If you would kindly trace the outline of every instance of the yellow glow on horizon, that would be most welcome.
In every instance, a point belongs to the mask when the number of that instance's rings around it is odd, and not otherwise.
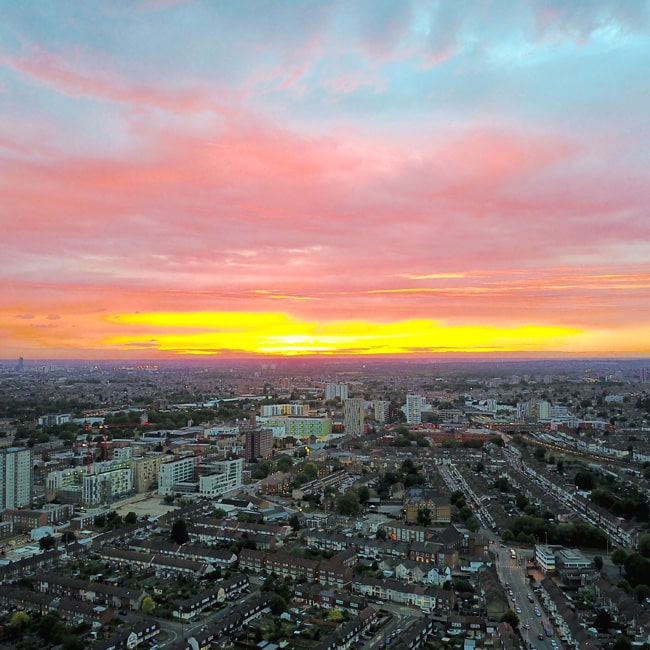
[[[510,352],[523,351],[540,352],[571,348],[570,341],[580,334],[580,330],[563,327],[527,325],[511,327],[448,325],[425,319],[417,319],[386,323],[362,321],[344,321],[317,323],[299,320],[282,313],[210,312],[182,313],[155,312],[125,314],[111,317],[108,321],[129,331],[102,341],[102,345],[132,350],[156,350],[181,354],[214,354],[222,351],[293,356],[311,354],[419,354],[433,352]]]
[[[468,276],[464,273],[433,273],[431,274],[399,274],[395,277],[397,277],[414,280],[433,279],[462,279]]]

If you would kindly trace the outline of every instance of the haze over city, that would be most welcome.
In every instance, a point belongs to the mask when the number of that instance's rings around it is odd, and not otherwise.
[[[383,355],[648,356],[650,323],[648,132],[650,5],[643,1],[543,2],[200,2],[137,0],[126,3],[4,3],[0,34],[0,207],[2,274],[0,285],[0,358],[161,359],[197,355]]]

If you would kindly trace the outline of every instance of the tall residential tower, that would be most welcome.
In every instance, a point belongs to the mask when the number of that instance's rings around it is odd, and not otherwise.
[[[33,486],[33,473],[32,450],[24,447],[10,447],[0,451],[0,510],[21,508],[31,506]]]

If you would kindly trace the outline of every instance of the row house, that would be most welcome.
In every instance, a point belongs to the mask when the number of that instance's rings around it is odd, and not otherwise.
[[[415,582],[439,586],[443,586],[447,582],[452,580],[452,574],[449,567],[439,566],[435,566],[412,560],[400,560],[394,566],[394,573],[395,577],[406,582]]]
[[[237,632],[246,624],[262,615],[268,608],[272,594],[270,593],[263,593],[251,598],[247,599],[234,608],[228,615],[219,620],[219,629],[217,633],[215,630],[215,638],[230,635]]]
[[[364,538],[355,538],[355,544],[359,554],[368,557],[385,557],[406,558],[409,554],[409,546],[406,542],[386,541],[379,539]]]
[[[265,570],[269,573],[274,573],[279,576],[292,578],[295,581],[306,581],[310,583],[317,581],[318,575],[319,562],[289,555],[285,553],[277,553],[275,554],[267,554]]]
[[[204,562],[214,567],[218,566],[226,568],[233,566],[237,561],[237,555],[231,551],[219,549],[215,549],[192,545],[179,545],[164,541],[154,540],[143,540],[130,545],[131,550],[152,553],[157,553],[168,556],[174,556],[198,562]]]
[[[294,595],[295,599],[302,601],[306,607],[318,607],[326,609],[339,609],[353,612],[363,610],[367,605],[367,599],[358,596],[352,595],[345,591],[327,589],[317,584],[305,584],[294,587]]]
[[[181,575],[189,575],[195,577],[203,577],[209,570],[209,565],[205,562],[189,560],[183,558],[157,553],[147,553],[117,549],[105,549],[101,550],[98,554],[100,560],[113,563],[120,568],[127,567],[142,572],[154,571],[157,577],[169,578]]]
[[[96,623],[100,625],[106,625],[113,617],[113,608],[99,606],[65,597],[52,598],[49,594],[42,593],[29,589],[6,585],[0,585],[0,604],[4,607],[11,607],[32,612],[36,612],[42,616],[52,612],[57,614],[61,619],[76,622]]]
[[[74,506],[67,504],[53,504],[41,510],[19,509],[18,510],[8,509],[3,511],[2,516],[3,521],[12,523],[14,532],[28,532],[35,528],[46,526],[53,526],[67,522],[73,514],[74,510]]]
[[[51,597],[69,598],[76,601],[84,601],[118,609],[126,609],[139,610],[146,593],[142,590],[134,590],[113,585],[70,577],[51,572],[37,576],[35,583],[35,587],[39,592],[47,594]]]
[[[50,550],[3,565],[0,565],[0,581],[5,582],[31,575],[39,571],[50,570],[58,565],[63,554],[60,550]]]
[[[93,645],[93,650],[133,650],[159,634],[160,630],[159,624],[154,621],[148,620],[131,624],[127,632],[120,632],[108,639],[99,641]]]
[[[352,582],[352,591],[367,597],[379,600],[414,606],[426,613],[431,613],[436,609],[438,588],[412,584],[407,584],[394,580],[384,580],[368,577],[359,577]]]
[[[324,551],[332,551],[336,552],[348,549],[354,549],[362,557],[374,558],[378,556],[408,557],[408,545],[403,542],[387,541],[366,537],[347,537],[338,533],[333,534],[326,530],[309,530],[303,533],[302,539],[305,545]]]
[[[203,611],[239,594],[250,587],[249,577],[244,574],[239,573],[226,580],[221,581],[209,589],[204,591],[197,595],[180,602],[176,604],[172,610],[173,616],[182,620],[189,620]]]
[[[415,542],[423,542],[431,540],[434,536],[433,531],[427,527],[410,525],[394,522],[386,522],[379,525],[386,533],[388,539],[410,543]]]
[[[415,561],[428,564],[430,563],[437,564],[441,563],[441,553],[444,557],[446,550],[442,544],[438,542],[424,541],[417,541],[410,543],[409,548],[408,557]]]
[[[266,572],[273,573],[283,577],[290,577],[294,580],[300,581],[304,580],[311,583],[317,582],[324,586],[336,588],[343,588],[351,583],[352,577],[352,569],[340,562],[333,560],[324,562],[313,560],[309,560],[293,556],[285,552],[271,553],[243,548],[239,556],[239,564],[240,570],[247,569],[256,573]]]
[[[348,549],[339,552],[334,555],[331,559],[332,561],[340,564],[345,566],[352,567],[356,566],[358,559],[358,555],[355,549]]]
[[[213,525],[187,523],[187,531],[191,539],[197,542],[208,544],[222,543],[229,544],[240,540],[243,536],[243,532],[222,529]]]
[[[436,633],[435,622],[430,618],[423,617],[416,620],[407,627],[397,638],[392,645],[396,650],[417,650],[425,645],[429,638]]]
[[[293,528],[287,525],[277,525],[239,521],[236,519],[222,519],[206,518],[195,523],[200,524],[204,524],[208,526],[212,526],[219,529],[256,535],[266,535],[274,537],[277,541],[282,541],[292,534]]]
[[[318,568],[318,580],[322,585],[329,586],[336,589],[342,589],[347,587],[351,583],[353,572],[351,568],[333,559],[328,562],[321,562]]]
[[[257,574],[261,573],[265,570],[267,554],[263,551],[251,549],[241,549],[239,556],[239,570],[247,570]]]
[[[354,619],[339,626],[333,634],[320,641],[312,650],[346,650],[359,641],[364,633],[369,629],[377,617],[375,609],[371,607],[367,607]]]
[[[136,537],[141,536],[152,526],[147,522],[140,522],[99,534],[92,538],[92,548],[97,549],[106,546],[110,547],[124,545],[134,540]]]
[[[463,635],[479,639],[484,637],[486,630],[486,625],[485,621],[482,617],[469,615],[465,616],[457,615],[452,615],[447,618],[446,632],[451,635]]]
[[[483,597],[488,618],[499,620],[511,606],[497,572],[496,567],[492,566],[490,567],[483,567],[478,574],[478,586]]]
[[[307,530],[302,536],[302,540],[305,545],[323,551],[332,551],[336,552],[356,547],[352,538],[349,538],[339,533],[333,533],[323,530]]]

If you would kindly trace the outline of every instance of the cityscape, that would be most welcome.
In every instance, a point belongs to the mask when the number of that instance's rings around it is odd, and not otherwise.
[[[612,359],[461,362],[280,359],[202,364],[45,363],[22,358],[0,364],[1,518],[0,644],[4,647],[125,648],[293,648],[300,649],[457,648],[643,648],[650,632],[650,366],[646,361]]]
[[[0,0],[0,650],[650,650],[650,164],[650,0]]]

